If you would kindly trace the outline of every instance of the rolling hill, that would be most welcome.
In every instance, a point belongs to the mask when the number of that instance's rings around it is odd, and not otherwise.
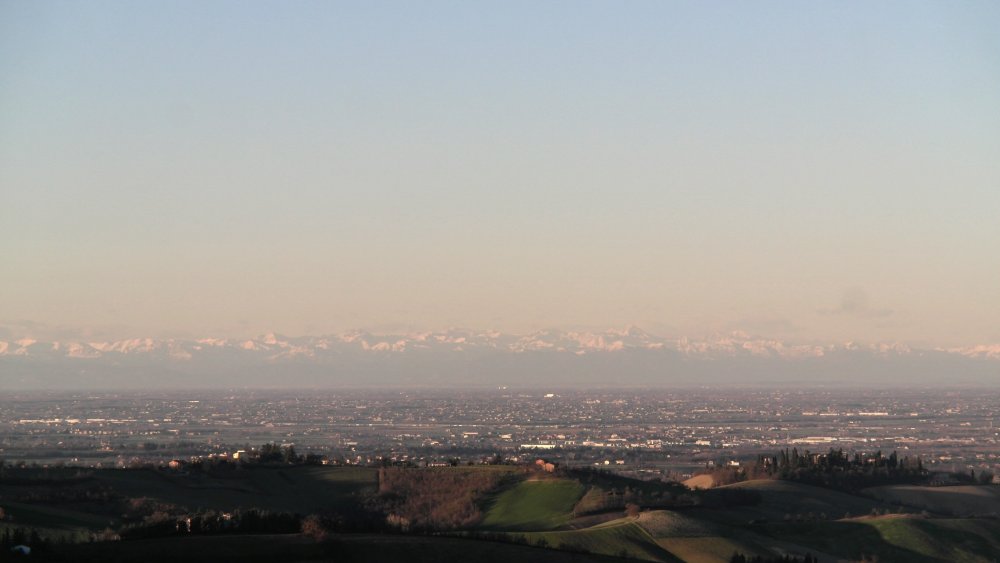
[[[1000,558],[1000,520],[993,518],[941,518],[936,515],[964,506],[991,507],[997,492],[989,487],[879,487],[858,495],[787,481],[757,480],[699,491],[685,491],[676,484],[638,481],[610,474],[569,470],[553,475],[529,467],[499,466],[394,469],[398,487],[389,487],[377,468],[249,465],[236,470],[176,472],[159,469],[25,469],[0,481],[0,503],[7,515],[0,528],[31,527],[52,540],[85,541],[93,533],[137,520],[122,513],[131,502],[146,503],[171,511],[158,537],[132,535],[121,541],[51,547],[51,561],[128,561],[147,550],[157,551],[148,561],[168,560],[193,549],[202,560],[216,560],[224,553],[238,553],[245,561],[351,561],[404,559],[418,562],[470,557],[484,561],[609,561],[619,558],[658,562],[727,563],[733,553],[766,557],[814,555],[825,563],[877,555],[881,561],[985,563]],[[172,524],[187,511],[231,511],[239,507],[286,513],[325,515],[335,518],[364,513],[369,525],[389,535],[375,536],[366,532],[346,534],[343,528],[331,529],[324,544],[295,533],[245,536],[243,531],[186,533]],[[419,487],[442,490],[454,498],[469,495],[467,503],[483,511],[471,522],[415,534],[390,524],[409,496],[436,504],[441,497],[426,494]],[[584,496],[619,495],[627,487],[635,497],[677,502],[674,508],[648,507],[637,516],[625,517],[620,507],[576,513]],[[933,502],[931,515],[918,515],[921,502]],[[411,509],[433,508],[420,501]]]
[[[984,515],[1000,515],[1000,487],[992,485],[931,487],[907,485],[894,485],[864,489],[863,493],[885,502],[903,505],[920,510],[925,510],[935,513],[959,516]]]
[[[484,529],[511,531],[540,530],[554,529],[567,523],[573,518],[573,508],[584,493],[584,488],[579,482],[565,479],[531,479],[522,481],[495,496],[489,503],[489,507],[481,524]]]

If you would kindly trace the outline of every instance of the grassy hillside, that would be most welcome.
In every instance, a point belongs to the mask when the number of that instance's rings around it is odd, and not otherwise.
[[[987,563],[1000,558],[1000,522],[993,520],[948,520],[905,517],[880,517],[824,522],[778,523],[765,525],[762,531],[769,535],[843,557],[857,559],[863,554],[878,556],[880,560],[926,563],[932,562]]]
[[[219,510],[230,510],[237,507],[257,507],[271,510],[307,513],[319,511],[334,503],[347,501],[366,491],[373,491],[377,484],[377,471],[365,468],[309,466],[281,467],[252,466],[222,474],[178,474],[156,470],[103,470],[94,475],[98,481],[129,497],[147,497],[191,508],[209,508]]]
[[[782,521],[787,516],[793,519],[799,518],[839,519],[848,516],[869,515],[873,509],[884,510],[890,508],[888,504],[829,489],[794,482],[773,480],[753,480],[704,491],[705,499],[710,501],[714,495],[724,495],[728,490],[751,491],[759,494],[759,501],[750,506],[735,506],[720,510],[701,511],[704,516],[734,525],[743,525],[752,520]]]
[[[714,537],[676,538],[664,538],[656,541],[658,545],[668,551],[679,560],[688,563],[728,563],[735,551],[750,556],[774,556],[775,554],[753,543],[744,540],[720,536]]]
[[[50,547],[56,561],[194,560],[325,561],[405,560],[414,562],[460,559],[483,561],[601,561],[603,556],[665,562],[726,563],[734,552],[765,556],[812,553],[825,563],[876,555],[883,561],[980,563],[1000,559],[1000,520],[922,518],[915,514],[923,502],[936,514],[970,507],[975,513],[995,505],[999,491],[990,487],[879,487],[865,492],[881,500],[788,481],[759,480],[691,493],[676,484],[634,481],[620,476],[572,471],[555,476],[515,467],[485,468],[377,469],[310,466],[252,466],[221,471],[181,473],[150,469],[128,470],[107,469],[62,476],[57,472],[26,473],[0,481],[0,502],[9,516],[0,527],[34,528],[50,539],[86,539],[90,532],[136,523],[156,511],[169,511],[167,519],[206,509],[221,511],[253,507],[273,512],[326,513],[326,532],[337,540],[322,546],[293,533],[285,535],[198,535],[205,532],[177,535],[173,528],[160,537],[133,535],[120,542]],[[473,509],[464,524],[416,526],[413,514],[428,514],[454,500]],[[371,519],[365,530],[446,532],[461,531],[479,539],[391,534],[378,536],[335,533],[360,529],[341,526],[345,519]],[[647,507],[638,518],[623,518],[619,506],[627,498]],[[870,517],[872,511],[896,510],[900,501],[915,506],[909,515]],[[502,537],[527,540],[528,546],[484,541]],[[414,526],[390,528],[390,517],[409,518]],[[292,518],[292,528],[239,529],[263,532],[298,530],[298,521]],[[587,494],[599,510],[573,511],[585,502]]]
[[[579,482],[565,479],[524,480],[498,494],[490,501],[481,525],[483,529],[517,531],[534,531],[554,529],[567,523],[572,519],[574,506],[584,493],[584,487]]]
[[[484,501],[497,491],[523,479],[523,473],[512,468],[507,470],[473,467],[434,467],[430,468],[387,468],[379,471],[379,493],[369,508],[390,516],[401,530],[435,532],[467,529],[478,524],[482,518]]]
[[[254,507],[274,511],[307,514],[359,502],[363,494],[376,490],[377,473],[374,469],[307,466],[285,467],[256,466],[214,475],[199,473],[186,474],[149,469],[103,469],[89,472],[86,478],[61,477],[58,470],[39,472],[36,478],[9,479],[0,483],[0,504],[7,516],[0,528],[35,528],[41,536],[56,541],[85,541],[91,532],[118,527],[131,499],[147,499],[192,510],[211,509],[222,511]]]
[[[642,527],[654,538],[681,537],[702,537],[718,535],[729,527],[721,525],[700,518],[694,517],[689,513],[664,510],[642,512],[636,522]]]
[[[117,522],[113,519],[70,510],[41,506],[34,506],[3,501],[1,505],[9,517],[4,521],[0,522],[0,535],[7,531],[12,534],[16,528],[31,528],[37,531],[40,535],[53,541],[68,542],[88,541],[90,532],[116,526]]]
[[[668,551],[680,560],[687,562],[704,563],[727,562],[734,552],[739,551],[747,555],[771,555],[771,553],[750,542],[734,539],[732,529],[673,511],[660,510],[643,513],[636,522],[642,527],[655,539],[657,544]]]
[[[876,528],[884,541],[892,545],[931,557],[936,557],[945,561],[964,562],[995,561],[1000,555],[1000,522],[993,520],[969,520],[947,519],[938,520],[898,518],[868,520],[868,524]]]
[[[802,555],[809,553],[819,557],[821,561],[836,561],[812,549],[760,535],[743,528],[722,524],[696,516],[694,511],[681,512],[662,510],[643,512],[637,521],[656,541],[662,547],[681,560],[694,563],[727,563],[734,552],[771,557],[789,554]]]
[[[684,481],[684,485],[692,489],[708,489],[715,486],[715,479],[710,475],[705,474],[695,476]]]
[[[60,507],[48,506],[5,501],[2,505],[8,517],[8,524],[15,524],[19,526],[40,527],[69,530],[74,529],[102,529],[116,524],[116,519],[77,510]]]
[[[612,563],[624,561],[619,558],[588,554],[566,553],[527,546],[453,538],[397,535],[359,535],[337,535],[328,542],[319,544],[298,535],[208,536],[151,539],[105,544],[84,544],[56,547],[48,554],[42,554],[39,560],[81,563],[129,563],[137,561],[148,563],[217,563],[221,561],[239,561],[245,563],[279,563],[335,561],[339,563],[361,563],[373,561],[405,561],[409,563],[437,563],[443,561],[473,561],[487,563]]]
[[[959,516],[970,515],[1000,514],[1000,487],[991,485],[975,486],[960,486],[928,487],[908,485],[896,485],[864,489],[864,493],[886,502],[902,504],[911,507],[932,512]]]
[[[630,519],[620,519],[586,529],[562,531],[536,532],[524,534],[530,543],[536,545],[540,542],[554,548],[625,557],[647,561],[668,562],[681,561],[658,545],[656,541],[645,530]]]

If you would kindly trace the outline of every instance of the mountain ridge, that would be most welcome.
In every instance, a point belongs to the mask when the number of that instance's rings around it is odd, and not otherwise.
[[[184,360],[203,350],[223,348],[248,352],[276,352],[274,358],[289,354],[310,356],[339,347],[354,347],[365,351],[403,353],[417,349],[437,348],[460,352],[476,348],[503,350],[514,353],[544,350],[580,354],[596,352],[616,352],[639,349],[676,351],[689,356],[747,354],[756,356],[789,358],[818,357],[837,351],[866,351],[883,354],[920,354],[930,352],[1000,360],[1000,344],[984,344],[962,347],[936,348],[916,348],[900,343],[858,343],[851,341],[827,344],[802,344],[748,334],[740,331],[703,339],[657,337],[634,326],[619,330],[593,331],[569,331],[543,330],[521,335],[510,333],[456,329],[399,333],[378,333],[356,330],[338,334],[315,336],[286,336],[271,332],[253,338],[156,338],[144,337],[109,340],[74,339],[42,340],[26,337],[15,340],[0,340],[0,356],[30,356],[42,353],[63,353],[66,357],[83,359],[98,358],[111,354],[153,353],[168,350],[175,359]]]
[[[61,340],[45,341],[28,338],[0,341],[0,388],[33,389],[60,388],[198,386],[273,386],[275,381],[292,387],[411,386],[483,387],[488,386],[670,386],[754,384],[857,385],[942,385],[1000,385],[1000,345],[981,345],[962,348],[918,348],[896,343],[799,344],[736,332],[708,339],[660,338],[633,326],[619,330],[595,331],[542,330],[523,335],[462,329],[392,334],[379,334],[358,330],[335,335],[294,337],[271,333],[252,338],[134,338],[111,341]]]

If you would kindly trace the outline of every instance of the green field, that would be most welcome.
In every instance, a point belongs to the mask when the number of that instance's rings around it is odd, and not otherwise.
[[[584,487],[579,482],[565,479],[524,480],[498,494],[495,498],[488,502],[488,508],[481,524],[482,528],[492,530],[519,531],[531,531],[550,530],[566,524],[573,518],[573,508],[584,493]]]

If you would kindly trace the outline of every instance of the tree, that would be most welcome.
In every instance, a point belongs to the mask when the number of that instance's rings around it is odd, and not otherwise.
[[[261,446],[258,453],[258,459],[261,463],[278,462],[283,460],[284,456],[280,446],[278,444],[268,443]]]
[[[627,503],[625,506],[625,514],[627,517],[634,518],[638,517],[641,511],[641,507],[634,503]]]
[[[321,518],[317,515],[313,514],[304,518],[301,525],[301,530],[302,534],[318,542],[325,541],[328,537],[328,532]]]

